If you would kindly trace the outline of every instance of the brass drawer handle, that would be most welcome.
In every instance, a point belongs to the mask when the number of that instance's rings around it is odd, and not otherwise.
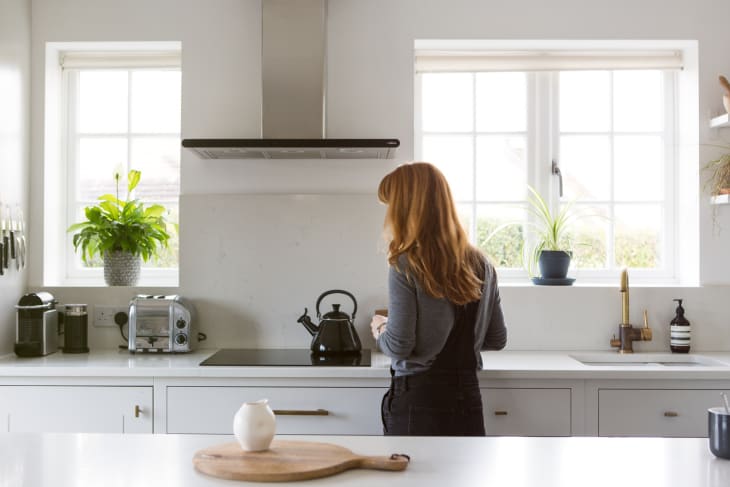
[[[504,416],[508,415],[508,411],[500,410],[496,410],[495,412],[494,410],[494,415],[497,416]]]
[[[139,418],[143,410],[142,409],[139,405],[135,405],[134,410],[134,414],[135,418]]]
[[[325,409],[317,409],[315,410],[273,410],[274,414],[277,415],[310,416],[325,416],[329,415],[329,411]]]
[[[664,414],[665,417],[678,417],[679,415],[677,412],[673,411],[665,411]]]

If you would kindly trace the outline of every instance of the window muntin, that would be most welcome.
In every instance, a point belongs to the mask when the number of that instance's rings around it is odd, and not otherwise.
[[[669,280],[674,274],[672,241],[674,206],[669,189],[673,186],[674,71],[656,69],[546,72],[442,72],[417,74],[417,152],[419,159],[430,161],[441,167],[450,183],[472,241],[489,252],[497,264],[502,277],[524,277],[519,249],[525,228],[509,228],[485,244],[486,235],[503,223],[526,220],[525,204],[527,183],[549,196],[553,208],[573,200],[577,209],[588,216],[577,220],[572,232],[576,242],[571,273],[595,279],[614,279],[616,270],[627,265],[653,280]],[[550,162],[558,161],[563,175],[564,197],[557,197],[557,182],[550,173]],[[456,95],[456,103],[448,103]]]

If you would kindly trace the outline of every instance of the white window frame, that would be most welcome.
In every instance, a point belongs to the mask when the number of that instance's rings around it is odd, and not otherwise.
[[[123,69],[131,73],[130,69],[181,69],[180,56],[181,42],[79,42],[75,43],[48,43],[46,47],[46,117],[44,215],[44,245],[43,286],[64,286],[105,287],[102,268],[84,268],[78,265],[80,258],[73,249],[72,235],[66,232],[67,227],[78,220],[71,197],[76,191],[75,165],[70,162],[74,160],[76,148],[74,138],[70,136],[71,118],[77,110],[68,111],[70,90],[74,89],[74,75],[69,75],[69,71],[80,69]],[[143,268],[138,286],[175,287],[179,286],[179,262],[177,268],[158,268],[146,267],[143,261]],[[93,134],[92,136],[126,137],[129,145],[131,132],[129,125],[126,135],[114,134]],[[73,56],[70,70],[61,67],[67,53]],[[175,133],[157,133],[146,135],[157,137],[182,136],[179,130]],[[126,183],[120,185],[120,196],[126,195]],[[79,201],[75,204],[85,206],[94,201],[83,202]],[[135,132],[134,136],[146,136]],[[151,204],[158,201],[144,201]],[[179,192],[177,203],[179,209]]]
[[[559,87],[557,82],[559,73],[554,71],[545,72],[536,71],[527,73],[527,148],[528,182],[542,194],[547,196],[551,205],[555,207],[558,203],[558,179],[551,176],[551,163],[553,159],[560,161],[558,152],[560,135],[558,120]],[[678,236],[678,226],[676,222],[679,213],[677,191],[677,177],[679,173],[678,134],[679,90],[676,72],[664,70],[664,116],[665,120],[663,134],[665,155],[664,200],[661,204],[663,216],[661,242],[658,251],[662,253],[662,269],[631,269],[632,279],[642,283],[667,285],[678,282],[680,274],[678,267],[681,263],[678,246],[674,244]],[[615,266],[613,250],[613,225],[610,225],[607,251],[609,269],[603,270],[571,269],[571,276],[579,278],[581,282],[602,285],[615,283],[618,270]],[[415,159],[422,160],[423,135],[429,135],[422,131],[421,109],[422,105],[422,74],[416,71],[414,85],[415,107],[414,115]],[[522,269],[500,269],[500,281],[508,283],[524,283],[528,273]],[[476,235],[478,201],[458,201],[458,203],[471,205],[470,235]],[[610,201],[604,202],[584,202],[588,204],[608,204],[611,214],[616,204],[631,203]],[[613,136],[620,134],[613,131],[613,122],[608,133],[613,148]],[[461,131],[459,135],[470,135],[476,143],[476,128],[470,133]],[[425,41],[432,50],[440,41]],[[480,202],[494,204],[518,204],[523,202]],[[537,133],[534,128],[537,124],[548,129]],[[476,151],[474,151],[472,164],[476,164]],[[472,72],[468,68],[457,72]],[[464,41],[453,41],[462,45]],[[614,163],[612,156],[609,163]]]

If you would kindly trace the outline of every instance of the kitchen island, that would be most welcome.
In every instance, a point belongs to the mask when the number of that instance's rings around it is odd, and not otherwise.
[[[706,438],[541,438],[527,437],[461,438],[352,436],[286,436],[290,439],[332,443],[351,449],[355,454],[370,455],[408,454],[412,460],[404,472],[392,472],[358,469],[306,482],[300,485],[377,486],[464,486],[515,487],[528,486],[551,487],[591,486],[724,487],[730,485],[730,460],[715,458],[709,450]],[[196,435],[56,434],[0,433],[0,484],[4,487],[34,487],[163,486],[192,487],[250,485],[272,485],[218,479],[197,472],[192,465],[192,457],[197,450],[234,440],[231,435],[202,436]]]

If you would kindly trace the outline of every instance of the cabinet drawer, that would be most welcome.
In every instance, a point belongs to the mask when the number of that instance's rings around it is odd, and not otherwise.
[[[167,390],[167,433],[228,434],[232,434],[233,417],[243,403],[267,398],[270,406],[274,411],[284,411],[290,414],[276,414],[276,434],[324,434],[377,435],[383,434],[380,413],[381,399],[387,390],[378,388],[319,388],[307,387],[299,388],[283,387],[279,388],[243,387],[187,387],[169,386]]]
[[[707,437],[707,408],[721,404],[720,390],[648,390],[600,389],[598,414],[599,436],[647,436],[670,437]]]
[[[488,436],[571,436],[571,389],[481,388],[484,411],[486,432]]]
[[[13,432],[142,433],[152,433],[153,429],[152,421],[153,413],[152,387],[82,386],[0,386],[0,429]]]

